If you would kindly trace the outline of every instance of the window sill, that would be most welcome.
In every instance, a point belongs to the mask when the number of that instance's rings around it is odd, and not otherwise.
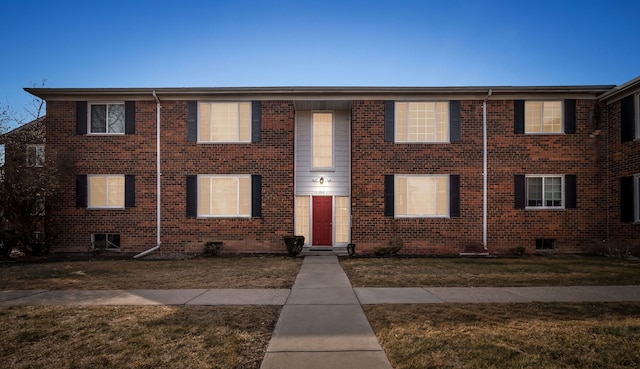
[[[525,210],[536,211],[559,211],[564,210],[567,208],[561,207],[525,207]]]
[[[448,141],[394,141],[395,144],[436,144],[434,145],[441,144],[450,144],[451,142],[447,140]]]
[[[430,216],[410,215],[397,215],[393,217],[396,219],[447,219],[452,218],[448,215],[438,215]]]
[[[123,133],[87,133],[86,136],[124,136],[127,134]]]
[[[251,141],[199,141],[195,142],[198,144],[209,145],[213,145],[218,144],[222,145],[233,144],[250,144],[253,142]]]

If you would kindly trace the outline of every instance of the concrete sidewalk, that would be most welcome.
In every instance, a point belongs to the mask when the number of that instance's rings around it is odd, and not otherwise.
[[[342,369],[375,368],[392,368],[368,321],[345,273],[335,256],[306,256],[287,301],[281,313],[260,369],[278,369],[301,368],[317,369],[322,368]]]

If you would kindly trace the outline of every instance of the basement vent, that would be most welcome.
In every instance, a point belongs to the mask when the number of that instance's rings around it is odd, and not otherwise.
[[[546,251],[555,250],[556,248],[556,240],[554,239],[536,239],[536,250],[539,251]]]

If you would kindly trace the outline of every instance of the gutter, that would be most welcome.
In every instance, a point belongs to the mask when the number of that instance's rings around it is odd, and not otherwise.
[[[134,256],[134,258],[139,258],[144,256],[159,249],[161,244],[161,145],[160,128],[161,104],[155,90],[151,91],[157,105],[156,124],[156,152],[157,150],[156,159],[157,157],[156,166],[156,183],[157,187],[156,191],[157,195],[156,213],[157,217],[156,222],[156,246]]]
[[[488,177],[487,160],[487,101],[492,94],[492,89],[489,89],[488,93],[486,97],[483,102],[483,247],[484,251],[488,251],[487,244],[487,192],[488,184],[487,177]]]

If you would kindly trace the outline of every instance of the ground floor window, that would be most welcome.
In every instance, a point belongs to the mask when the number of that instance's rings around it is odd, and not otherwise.
[[[226,175],[198,175],[198,217],[251,217],[251,175],[240,175],[236,176]]]
[[[90,175],[88,179],[88,188],[89,194],[88,199],[90,208],[125,208],[125,175]]]
[[[295,206],[295,235],[301,236],[305,236],[305,244],[310,242],[310,196],[297,196]]]
[[[93,233],[92,236],[92,247],[94,250],[107,251],[120,251],[121,246],[120,241],[120,234],[114,233]]]
[[[449,176],[445,175],[396,175],[394,187],[395,189],[395,215],[398,217],[449,217]]]
[[[536,239],[536,249],[537,251],[548,250],[555,250],[556,248],[556,240],[554,239]]]
[[[349,243],[349,197],[335,197],[335,243]]]
[[[544,208],[563,207],[563,176],[527,176],[526,181],[527,207],[540,207]]]

